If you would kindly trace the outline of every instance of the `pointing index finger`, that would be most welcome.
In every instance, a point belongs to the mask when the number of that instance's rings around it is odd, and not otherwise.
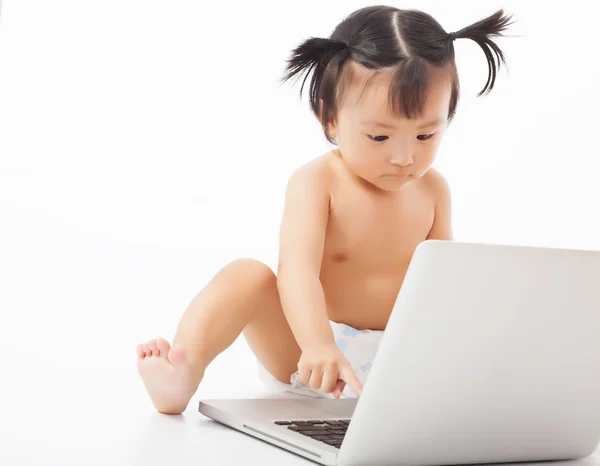
[[[359,397],[362,393],[362,385],[360,381],[354,372],[351,368],[346,368],[348,369],[344,369],[341,375],[343,380],[347,383]]]

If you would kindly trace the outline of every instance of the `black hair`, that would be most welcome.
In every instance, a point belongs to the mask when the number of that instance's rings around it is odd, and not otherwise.
[[[479,45],[486,56],[488,67],[488,80],[478,96],[489,93],[493,88],[501,62],[506,65],[504,54],[491,38],[501,35],[511,23],[511,17],[500,10],[488,17],[458,31],[449,33],[430,15],[419,10],[405,10],[383,5],[360,8],[347,16],[334,30],[329,38],[310,37],[293,50],[286,67],[282,82],[306,73],[300,89],[300,97],[309,74],[313,72],[309,90],[311,109],[320,121],[326,138],[330,143],[338,143],[328,135],[327,129],[340,104],[345,88],[353,78],[352,70],[347,64],[355,62],[374,72],[372,78],[384,71],[392,71],[393,77],[389,92],[390,109],[394,115],[410,117],[421,114],[428,87],[435,70],[443,70],[451,80],[452,88],[448,117],[448,121],[452,121],[459,98],[459,82],[456,67],[453,40],[460,38],[471,39]]]

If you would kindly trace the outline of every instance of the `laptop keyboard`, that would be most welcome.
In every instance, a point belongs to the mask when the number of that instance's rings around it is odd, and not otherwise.
[[[320,420],[298,421],[275,421],[275,425],[286,426],[290,430],[309,437],[335,447],[339,449],[346,433],[350,420],[348,419],[340,420]]]

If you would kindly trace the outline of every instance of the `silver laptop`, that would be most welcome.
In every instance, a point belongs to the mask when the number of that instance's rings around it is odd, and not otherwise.
[[[573,459],[590,456],[600,441],[600,251],[588,251],[425,240],[415,251],[360,399],[298,399],[201,400],[198,410],[207,417],[321,464],[342,466],[421,465],[461,464]]]

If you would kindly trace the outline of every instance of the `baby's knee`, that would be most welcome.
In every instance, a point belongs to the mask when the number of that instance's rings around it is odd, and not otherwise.
[[[276,275],[269,266],[260,261],[249,258],[241,258],[232,262],[225,267],[235,275],[237,283],[245,289],[260,292],[264,292],[271,288],[276,288],[277,280]]]

